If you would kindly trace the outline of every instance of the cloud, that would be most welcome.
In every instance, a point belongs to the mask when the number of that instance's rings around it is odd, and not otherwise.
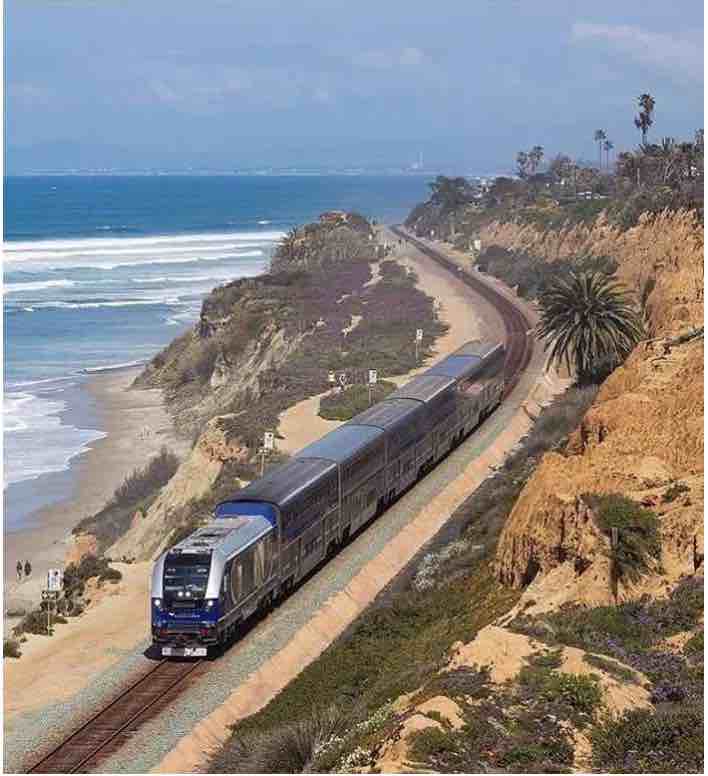
[[[401,49],[391,50],[371,50],[358,53],[354,56],[353,61],[356,66],[369,69],[388,70],[404,67],[416,67],[425,63],[426,57],[424,53],[421,49],[413,47],[405,47]]]
[[[651,32],[638,27],[623,25],[610,25],[579,22],[573,25],[572,38],[577,41],[590,40],[601,40],[619,52],[642,64],[658,67],[676,75],[699,81],[703,79],[703,48],[692,40],[672,34]]]

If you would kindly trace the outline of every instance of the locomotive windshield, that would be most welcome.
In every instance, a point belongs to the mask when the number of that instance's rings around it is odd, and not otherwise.
[[[202,555],[190,554],[168,554],[165,560],[164,571],[164,594],[166,598],[189,599],[204,598],[206,593],[211,561],[211,555],[207,554]]]

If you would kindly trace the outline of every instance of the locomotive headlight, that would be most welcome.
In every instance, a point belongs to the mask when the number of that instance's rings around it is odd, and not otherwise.
[[[154,598],[153,601],[154,606],[158,609],[162,609],[162,600],[159,598]]]
[[[213,608],[215,604],[215,600],[213,599],[207,599],[206,602],[206,607],[207,609],[211,609]]]

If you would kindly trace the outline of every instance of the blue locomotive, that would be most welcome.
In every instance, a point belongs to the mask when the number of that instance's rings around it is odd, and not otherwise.
[[[498,406],[503,396],[504,345],[484,346],[468,343],[381,401],[297,453],[293,458],[251,483],[216,508],[213,520],[161,555],[152,569],[151,612],[153,642],[165,656],[206,656],[209,647],[226,644],[240,624],[257,610],[270,606],[359,529],[383,510],[436,464]]]

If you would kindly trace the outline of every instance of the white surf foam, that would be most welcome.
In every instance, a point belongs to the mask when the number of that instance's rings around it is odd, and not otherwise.
[[[23,392],[8,392],[5,397],[3,410],[5,435],[4,456],[4,488],[13,483],[34,479],[42,475],[67,469],[71,460],[86,451],[90,443],[105,436],[103,432],[93,429],[82,429],[63,423],[59,415],[66,407],[65,402],[55,397]]]
[[[79,371],[85,374],[92,374],[115,371],[129,368],[143,365],[147,363],[148,359],[141,359],[127,362],[85,368]]]
[[[7,258],[15,259],[23,254],[46,251],[57,252],[67,251],[72,252],[79,250],[84,252],[88,250],[92,252],[107,250],[114,251],[137,247],[142,248],[157,246],[177,246],[198,243],[226,243],[233,241],[240,243],[247,242],[258,244],[280,241],[285,235],[284,231],[254,231],[250,232],[203,233],[188,235],[164,235],[134,238],[125,237],[105,238],[60,239],[27,241],[8,241],[4,243],[4,250]]]
[[[58,279],[56,280],[22,282],[14,282],[4,284],[5,293],[9,294],[27,291],[34,291],[43,290],[51,288],[66,288],[74,286],[75,282],[68,279]]]

